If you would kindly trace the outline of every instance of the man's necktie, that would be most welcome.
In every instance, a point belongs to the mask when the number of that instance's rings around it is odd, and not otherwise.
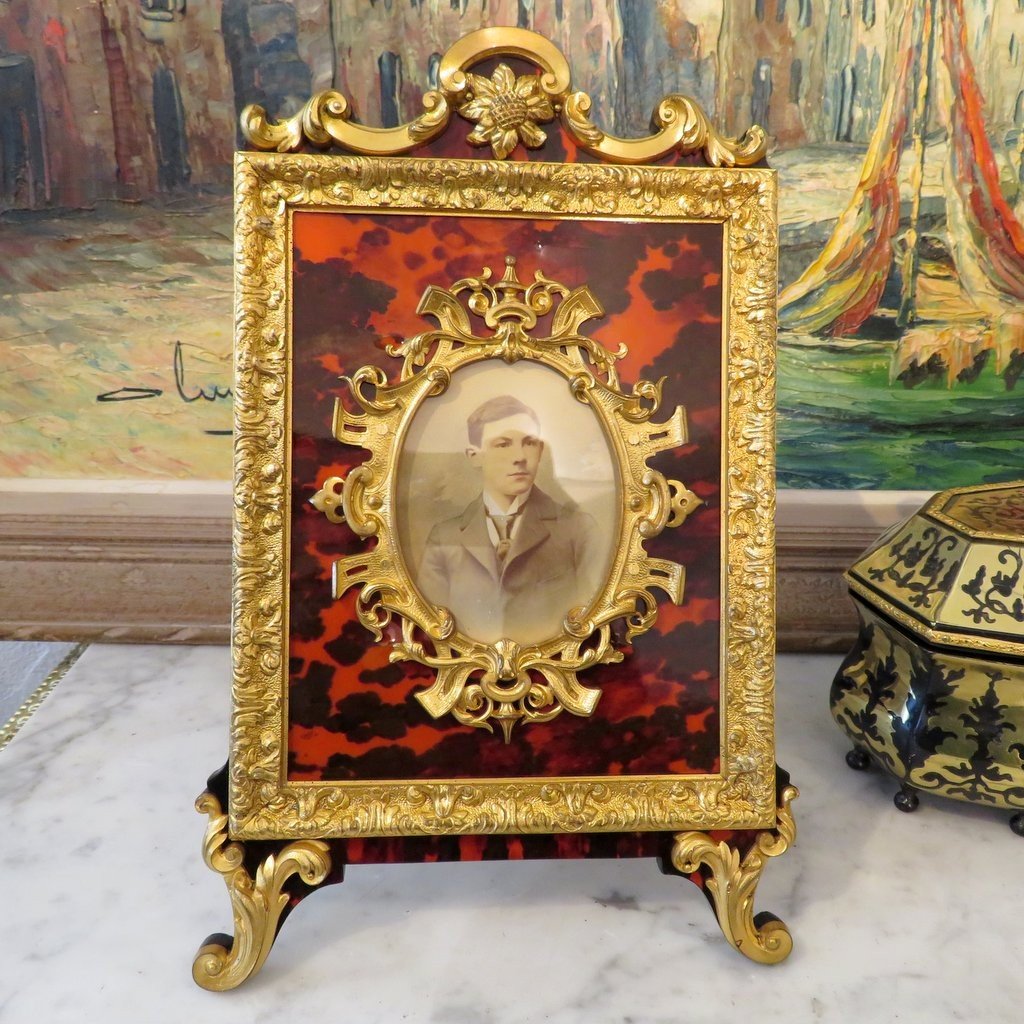
[[[517,512],[509,515],[501,515],[487,514],[494,524],[498,534],[499,540],[496,550],[496,554],[499,565],[502,565],[507,557],[512,544],[511,533],[515,521],[520,513]]]

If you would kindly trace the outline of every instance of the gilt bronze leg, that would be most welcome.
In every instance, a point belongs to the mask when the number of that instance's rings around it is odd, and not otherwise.
[[[790,954],[793,945],[790,933],[783,922],[769,913],[753,914],[756,889],[767,859],[783,854],[795,839],[795,823],[789,806],[798,795],[796,787],[786,786],[781,790],[776,829],[758,832],[753,844],[744,855],[733,845],[726,841],[715,842],[706,832],[690,832],[677,835],[672,843],[671,862],[675,871],[691,877],[705,870],[702,884],[715,911],[721,928],[727,940],[742,954],[759,963],[771,964],[781,962]]]
[[[328,843],[317,840],[300,840],[286,843],[264,844],[271,850],[260,858],[254,873],[246,863],[248,858],[245,844],[229,840],[227,828],[228,819],[217,796],[207,790],[196,801],[196,810],[209,816],[204,845],[204,860],[210,868],[222,875],[227,886],[234,918],[234,935],[215,934],[208,937],[194,959],[192,972],[195,982],[205,989],[219,991],[234,988],[259,971],[267,957],[285,917],[304,895],[325,881],[331,866]]]

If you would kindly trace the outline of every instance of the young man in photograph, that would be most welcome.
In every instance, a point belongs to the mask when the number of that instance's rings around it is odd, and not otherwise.
[[[516,397],[504,395],[483,402],[467,419],[467,463],[480,475],[481,492],[461,514],[434,525],[427,539],[417,582],[426,599],[451,611],[461,632],[486,643],[505,637],[520,643],[533,643],[555,635],[569,610],[589,603],[595,595],[594,520],[573,502],[559,503],[534,484],[544,447],[537,414]]]

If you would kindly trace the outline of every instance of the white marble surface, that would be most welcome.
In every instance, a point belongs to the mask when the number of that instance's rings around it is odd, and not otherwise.
[[[798,845],[768,867],[757,902],[786,920],[797,943],[789,961],[770,969],[752,964],[726,946],[701,894],[688,882],[659,875],[652,860],[352,867],[344,884],[315,893],[289,918],[262,973],[231,994],[204,993],[190,979],[191,958],[206,935],[230,927],[224,883],[201,863],[203,822],[191,803],[227,750],[229,655],[223,648],[93,646],[0,757],[0,1020],[3,1024],[240,1022],[338,1020],[356,1024],[431,1021],[465,1024],[752,1021],[763,1022],[1020,1022],[1024,997],[1024,842],[1009,831],[1005,816],[926,798],[916,815],[902,815],[891,806],[892,785],[876,773],[854,774],[843,764],[844,741],[827,713],[827,691],[838,656],[782,657],[779,676],[779,756],[800,787]]]

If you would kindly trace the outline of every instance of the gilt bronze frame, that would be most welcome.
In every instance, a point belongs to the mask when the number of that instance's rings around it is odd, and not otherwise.
[[[772,707],[774,616],[773,352],[775,178],[768,170],[498,163],[491,161],[446,161],[442,181],[432,161],[305,155],[239,154],[236,165],[238,281],[236,323],[235,687],[230,813],[232,832],[240,838],[433,834],[439,829],[469,833],[766,827],[774,820],[776,806]],[[300,209],[371,210],[385,193],[389,210],[587,217],[598,203],[607,216],[723,223],[723,270],[728,278],[723,367],[725,425],[723,445],[724,570],[722,771],[716,776],[390,782],[290,783],[285,779],[287,670],[287,546],[290,215]],[[415,373],[419,342],[412,338],[396,352],[406,358],[397,382],[379,368],[361,368],[351,380],[357,398],[370,383],[378,394],[355,419],[339,412],[335,436],[373,450],[371,462],[346,481],[349,526],[363,535],[379,534],[374,557],[337,568],[337,595],[356,581],[369,588],[360,605],[368,643],[387,615],[401,615],[443,645],[436,656],[461,672],[508,674],[501,662],[519,659],[510,677],[552,660],[553,648],[523,655],[488,646],[460,661],[444,649],[452,625],[417,599],[394,554],[387,523],[397,452],[385,440],[400,435],[395,411],[384,409],[379,396],[436,386],[430,374],[499,353],[503,340],[497,335],[443,354]],[[619,410],[604,417],[617,428],[615,449],[627,504],[617,552],[618,573],[608,581],[597,619],[634,616],[636,633],[651,627],[657,610],[648,588],[658,584],[675,600],[681,596],[682,570],[646,559],[641,542],[682,517],[687,499],[682,484],[667,483],[645,465],[649,455],[684,442],[681,409],[663,425],[647,422],[656,405],[656,385],[637,381],[635,393],[618,392],[614,376],[599,387],[599,368],[615,364],[607,352],[585,362],[547,342],[546,361]],[[554,646],[579,661],[579,642],[604,626],[594,618],[566,626]],[[423,695],[428,709],[439,714],[453,707],[463,687],[439,676],[440,687]],[[470,329],[439,289],[420,305],[448,317],[448,332]],[[565,329],[574,335],[589,300],[582,293],[562,305]],[[324,509],[336,508],[338,483],[321,492]],[[563,675],[570,701],[593,700]],[[408,638],[398,655],[427,660]],[[597,649],[615,655],[601,640]]]
[[[797,793],[776,773],[774,739],[774,418],[777,234],[776,174],[762,165],[766,136],[755,126],[740,141],[720,136],[693,100],[670,95],[654,111],[655,134],[640,140],[615,139],[589,121],[590,97],[572,90],[567,62],[551,43],[524,29],[486,29],[463,38],[441,58],[438,89],[424,95],[424,113],[408,124],[382,130],[353,123],[346,99],[334,91],[318,95],[290,120],[274,124],[258,106],[243,112],[242,127],[254,150],[236,155],[235,468],[232,737],[226,784],[212,785],[196,805],[209,816],[206,862],[225,877],[235,909],[236,941],[207,943],[194,963],[194,977],[205,988],[232,988],[260,968],[283,917],[306,890],[341,877],[331,852],[346,842],[440,836],[666,833],[671,846],[663,862],[706,888],[729,940],[751,959],[773,963],[787,956],[792,943],[781,921],[758,926],[752,901],[765,859],[783,852],[796,834],[788,805]],[[290,497],[292,480],[292,237],[294,216],[305,212],[604,221],[627,224],[714,224],[722,231],[721,443],[719,540],[719,771],[709,773],[302,781],[288,779]],[[391,663],[417,663],[429,672],[416,697],[429,716],[492,733],[497,744],[562,714],[589,716],[602,694],[586,682],[591,668],[631,657],[628,643],[656,626],[659,590],[674,603],[683,599],[685,565],[647,555],[644,544],[667,528],[683,529],[701,501],[688,485],[659,473],[647,460],[686,443],[686,411],[675,405],[654,418],[662,397],[660,381],[621,380],[615,364],[626,349],[602,346],[583,329],[606,300],[583,284],[568,288],[542,267],[523,283],[513,253],[502,251],[461,280],[436,280],[419,299],[418,313],[435,321],[419,335],[394,339],[376,363],[346,368],[332,428],[338,444],[366,449],[370,458],[344,476],[320,480],[311,502],[320,515],[367,540],[365,552],[335,563],[334,598],[358,589],[355,607],[368,644],[387,644]],[[593,602],[568,612],[557,634],[541,643],[480,642],[462,632],[448,609],[430,604],[416,588],[394,526],[395,483],[405,434],[419,407],[444,391],[461,368],[489,359],[536,362],[563,378],[566,401],[587,404],[598,419],[616,463],[620,515],[609,570]],[[401,157],[443,135],[454,111],[474,126],[466,142],[491,148],[493,159]],[[515,149],[544,146],[542,124],[558,118],[567,143],[603,162],[506,162]],[[534,65],[540,73],[518,75],[502,64],[487,78],[468,68],[503,55]],[[708,166],[652,166],[664,157],[701,152]],[[334,145],[346,155],[291,152]]]

